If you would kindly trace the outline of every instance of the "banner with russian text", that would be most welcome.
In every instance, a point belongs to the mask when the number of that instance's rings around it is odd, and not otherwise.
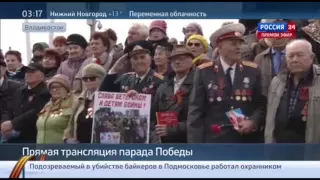
[[[95,96],[94,105],[94,114],[92,142],[94,143],[107,144],[117,144],[140,143],[149,143],[150,121],[151,96],[146,94],[138,94],[134,96],[130,97],[123,93],[100,92],[96,92]]]

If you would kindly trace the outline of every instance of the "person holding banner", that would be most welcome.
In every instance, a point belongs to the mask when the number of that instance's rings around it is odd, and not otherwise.
[[[160,86],[157,91],[154,106],[153,111],[157,112],[156,117],[152,117],[157,119],[156,131],[157,135],[161,137],[161,143],[187,143],[186,126],[186,121],[188,113],[188,105],[190,93],[192,89],[193,85],[193,78],[192,61],[194,57],[192,53],[187,50],[183,45],[178,45],[174,50],[169,57],[170,62],[175,75],[170,77],[170,79],[162,84]],[[170,119],[167,118],[170,116]]]
[[[93,135],[92,136],[93,112],[93,98],[94,94],[98,89],[103,79],[106,74],[105,70],[102,66],[95,63],[92,63],[85,66],[82,71],[82,80],[84,84],[85,89],[79,96],[76,102],[73,103],[74,106],[73,109],[74,114],[73,115],[69,122],[68,128],[65,130],[64,141],[69,144],[80,143],[91,143]]]
[[[99,91],[118,92],[125,92],[134,91],[140,93],[150,94],[155,97],[155,93],[159,85],[163,83],[164,76],[156,72],[152,69],[150,67],[152,61],[153,51],[153,46],[150,42],[146,41],[138,41],[129,47],[124,51],[128,52],[128,56],[132,65],[134,72],[130,72],[119,76],[118,74],[121,70],[123,63],[121,62],[117,62],[108,73],[102,83]],[[121,59],[124,61],[126,59]]]
[[[188,143],[255,143],[262,142],[263,133],[261,129],[265,116],[266,98],[261,94],[260,77],[260,72],[255,63],[241,60],[241,45],[243,41],[242,36],[245,32],[245,28],[243,24],[231,23],[223,26],[211,35],[211,44],[219,49],[219,58],[215,61],[200,65],[196,70],[194,80],[194,87],[191,93],[190,98],[189,109],[187,123],[187,129]]]
[[[122,70],[124,62],[118,61],[112,68],[106,76],[102,83],[99,91],[116,92],[121,92],[128,93],[128,95],[133,96],[139,93],[146,94],[150,94],[152,97],[152,103],[155,96],[158,86],[163,83],[164,76],[156,72],[152,69],[150,67],[152,61],[153,51],[153,47],[151,43],[147,41],[137,41],[126,48],[125,52],[129,52],[128,56],[132,65],[134,72],[127,73],[119,76],[118,73]],[[150,142],[156,143],[159,138],[154,134],[154,128],[155,122],[152,122],[150,126],[150,131],[153,135],[150,135]],[[124,61],[126,59],[121,59]]]

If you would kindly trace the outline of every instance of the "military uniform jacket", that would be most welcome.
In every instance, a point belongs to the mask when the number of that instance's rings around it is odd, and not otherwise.
[[[265,116],[266,97],[263,96],[261,92],[260,82],[260,72],[257,68],[257,65],[251,62],[245,61],[237,63],[232,87],[229,89],[231,94],[227,95],[226,90],[227,90],[225,73],[220,62],[220,58],[217,61],[204,64],[197,68],[194,76],[194,87],[190,96],[189,109],[187,123],[187,129],[188,143],[239,143],[246,142],[251,143],[259,141],[262,135],[260,128],[263,123]],[[254,121],[257,131],[247,135],[241,135],[231,127],[226,127],[218,134],[213,133],[211,130],[213,125],[225,125],[230,124],[228,117],[226,116],[226,112],[236,108],[240,108],[246,117],[247,116],[250,120]]]
[[[148,73],[146,75],[141,81],[141,82],[137,84],[137,82],[136,73],[132,72],[124,74],[119,76],[116,74],[109,74],[105,77],[99,90],[99,91],[116,92],[122,92],[124,93],[129,91],[130,90],[134,90],[138,92],[139,93],[147,94],[151,94],[152,98],[151,105],[154,100],[157,89],[164,81],[163,82],[164,77],[158,73],[157,74],[154,70],[150,69]],[[153,143],[158,143],[159,141],[159,137],[157,137],[154,131],[155,124],[156,122],[155,121],[151,121],[150,126],[150,131],[151,133],[150,138],[150,142]],[[153,116],[152,114],[151,117]]]
[[[137,82],[136,74],[137,73],[131,72],[118,76],[118,74],[108,74],[103,81],[99,91],[116,92],[126,92],[130,90],[135,90],[139,93],[150,94],[153,96],[155,96],[156,91],[160,84],[164,83],[163,82],[164,77],[158,73],[157,74],[154,70],[150,69],[146,76],[142,79],[140,83],[138,85]]]
[[[173,77],[165,83],[161,84],[157,91],[155,99],[154,108],[152,112],[177,112],[179,124],[176,126],[168,126],[168,136],[162,138],[162,143],[187,143],[186,134],[186,123],[188,112],[188,108],[189,98],[193,85],[193,77],[194,73],[192,70],[187,76],[176,93],[174,93],[174,79]],[[179,101],[177,96],[181,96],[181,101]],[[157,120],[156,119],[155,113],[154,113],[153,119]]]

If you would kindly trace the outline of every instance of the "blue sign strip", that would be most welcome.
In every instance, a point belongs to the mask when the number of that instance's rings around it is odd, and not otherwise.
[[[46,160],[88,160],[97,161],[101,160],[120,161],[138,161],[145,160],[156,161],[158,160],[165,161],[222,161],[231,160],[236,161],[247,160],[251,161],[260,160],[320,160],[320,145],[290,144],[275,144],[271,145],[257,144],[158,144],[121,144],[117,145],[93,144],[87,144],[69,145],[65,144],[45,145],[18,145],[4,144],[0,146],[0,160],[18,160],[20,157],[28,155],[34,156],[46,155]]]
[[[40,2],[0,2],[0,18],[3,19],[85,19],[168,19],[259,19],[263,18],[272,19],[278,18],[291,19],[303,19],[320,18],[320,2],[234,2],[189,2],[185,3],[169,2],[120,2],[122,3],[94,2],[89,3],[83,2],[68,2],[64,3]]]
[[[288,23],[283,23],[283,22],[281,23],[258,23],[257,31],[258,30],[260,32],[287,32],[288,30]]]

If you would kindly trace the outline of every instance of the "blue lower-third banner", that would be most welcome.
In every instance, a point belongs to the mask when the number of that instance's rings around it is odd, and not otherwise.
[[[34,156],[39,159],[45,157],[46,160],[51,160],[55,161],[64,160],[81,160],[102,161],[106,160],[111,161],[188,161],[255,161],[276,160],[280,161],[293,160],[310,160],[315,161],[320,159],[320,145],[290,144],[273,144],[269,145],[259,144],[164,144],[124,144],[118,145],[88,144],[68,145],[64,144],[56,145],[16,145],[4,144],[0,146],[0,160],[4,161],[17,160],[24,156]]]

